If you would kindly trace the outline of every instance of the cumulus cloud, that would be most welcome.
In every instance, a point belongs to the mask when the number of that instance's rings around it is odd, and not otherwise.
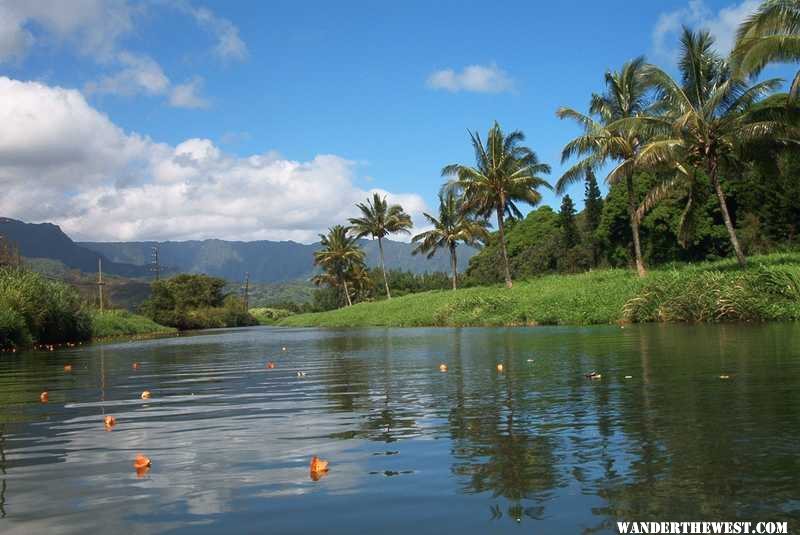
[[[654,55],[660,60],[676,63],[678,55],[678,36],[683,25],[698,29],[706,29],[715,37],[717,50],[723,54],[728,54],[733,47],[738,26],[759,7],[760,0],[744,0],[721,9],[715,12],[708,7],[703,0],[690,0],[686,7],[661,14],[658,19],[652,33],[652,43]]]
[[[213,237],[232,239],[290,239],[307,242],[315,241],[319,232],[354,215],[354,204],[371,194],[355,184],[357,163],[335,155],[319,155],[306,162],[290,160],[272,152],[241,157],[225,153],[209,139],[190,139],[174,146],[121,130],[105,115],[92,108],[78,91],[0,77],[0,190],[0,215],[31,221],[54,221],[79,240],[199,239]],[[422,221],[421,212],[426,208],[420,195],[385,192],[391,201],[401,203],[415,220]]]
[[[432,73],[427,80],[428,87],[433,89],[454,92],[464,91],[486,93],[500,93],[514,90],[514,82],[505,71],[494,64],[486,65],[469,65],[459,72],[452,69],[439,70]]]
[[[170,96],[170,105],[182,108],[207,108],[210,104],[208,100],[200,96],[199,93],[203,83],[203,79],[199,77],[195,77],[184,84],[179,84],[173,87]]]

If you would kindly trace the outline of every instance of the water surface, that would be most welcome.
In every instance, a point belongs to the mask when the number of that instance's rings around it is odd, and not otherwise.
[[[574,328],[297,330],[262,328],[220,331],[211,334],[0,357],[0,532],[19,533],[197,533],[321,533],[558,532],[613,533],[615,520],[721,520],[786,521],[797,528],[800,507],[800,324],[752,326],[651,326]],[[308,463],[313,454],[330,461],[330,472],[316,482],[310,477]],[[139,477],[131,464],[140,451],[153,459],[152,470]],[[114,415],[118,423],[110,432],[104,429],[103,415]],[[596,369],[603,377],[587,380],[583,374]],[[51,394],[46,405],[37,400],[44,389]],[[144,389],[152,391],[151,400],[139,399]]]

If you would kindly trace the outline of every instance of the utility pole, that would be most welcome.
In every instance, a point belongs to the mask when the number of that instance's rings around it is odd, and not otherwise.
[[[102,257],[98,257],[98,281],[97,283],[99,295],[99,304],[100,312],[102,313],[104,309],[104,302],[103,289],[104,283],[102,277]]]
[[[150,249],[152,249],[152,256],[153,260],[152,261],[151,271],[155,272],[155,280],[158,281],[160,280],[160,271],[159,254],[159,250],[158,246],[154,246]]]
[[[246,313],[249,309],[249,272],[245,272],[244,293],[244,307]]]

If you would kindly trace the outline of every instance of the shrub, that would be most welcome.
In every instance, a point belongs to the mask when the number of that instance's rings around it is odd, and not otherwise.
[[[5,308],[0,308],[0,349],[14,348],[29,345],[31,342],[31,335],[26,325],[24,317],[17,312],[13,310]]]
[[[22,343],[26,340],[46,344],[88,340],[91,335],[91,318],[75,290],[63,282],[49,280],[36,273],[14,268],[0,269],[0,310],[4,310],[2,322],[14,337],[0,340],[0,344],[6,345]],[[19,328],[21,317],[27,330],[27,335]]]
[[[244,304],[241,299],[232,295],[224,296],[222,292],[226,282],[222,279],[200,275],[179,275],[166,280],[154,282],[152,286],[152,297],[141,306],[144,314],[159,324],[174,327],[181,330],[187,330],[258,325],[258,321],[244,309]]]
[[[293,315],[295,313],[287,309],[275,308],[269,308],[263,307],[261,308],[254,308],[249,311],[252,316],[255,317],[258,322],[263,325],[267,325],[272,324],[282,319]]]

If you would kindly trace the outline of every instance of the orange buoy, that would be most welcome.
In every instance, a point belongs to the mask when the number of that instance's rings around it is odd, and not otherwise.
[[[148,390],[144,390],[141,395],[141,399],[150,399],[151,395],[151,392]]]
[[[504,370],[504,365],[502,364],[497,364],[496,368],[498,372],[502,373]]]
[[[439,368],[440,372],[447,372],[448,370],[448,366],[445,364],[443,363],[439,365]]]
[[[151,460],[147,457],[138,453],[134,460],[133,464],[136,471],[138,477],[141,477],[146,474],[149,470],[151,466]]]
[[[271,361],[267,363],[266,366],[267,369],[274,369],[276,366],[274,362]]]
[[[68,364],[64,365],[64,372],[66,373],[70,373],[72,370],[72,366],[71,364]]]
[[[312,480],[317,481],[328,472],[328,461],[321,460],[317,456],[313,456],[310,463],[310,475]]]
[[[115,417],[108,415],[107,414],[104,418],[104,424],[107,429],[109,429],[113,427],[116,423],[116,421]]]
[[[49,399],[49,393],[46,391],[45,391],[41,393],[39,398],[41,403],[47,403]]]
[[[141,365],[137,362],[134,362],[132,366],[132,367],[134,370],[138,370],[140,366]]]

